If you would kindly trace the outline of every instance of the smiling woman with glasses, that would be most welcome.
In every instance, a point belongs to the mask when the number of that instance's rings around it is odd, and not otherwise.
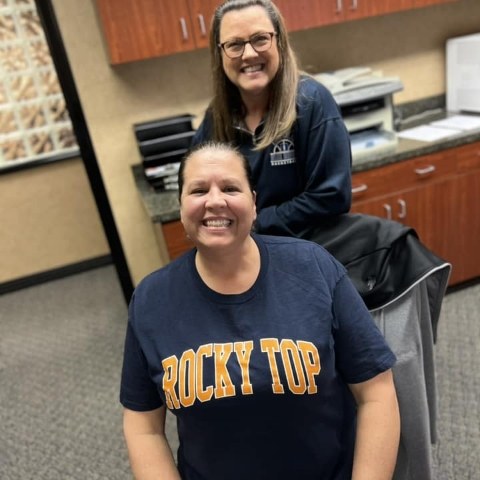
[[[351,200],[351,160],[349,136],[336,104],[328,90],[311,77],[300,73],[295,54],[291,47],[283,18],[275,4],[269,0],[227,0],[217,7],[212,20],[210,35],[210,49],[214,96],[193,140],[193,145],[208,140],[228,142],[238,147],[247,158],[251,166],[257,193],[257,217],[255,228],[260,233],[300,236],[305,229],[333,215],[348,212]]]
[[[237,58],[243,55],[246,45],[250,44],[253,49],[258,53],[266,51],[270,49],[272,45],[272,40],[276,33],[274,32],[264,32],[253,35],[250,39],[245,41],[236,39],[228,41],[218,45],[225,53],[230,58]]]

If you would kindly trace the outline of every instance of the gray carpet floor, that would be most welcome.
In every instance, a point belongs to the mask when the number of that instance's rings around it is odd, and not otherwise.
[[[132,479],[121,429],[121,407],[118,402],[118,388],[127,310],[113,267],[109,266],[0,296],[0,480],[102,480]],[[480,314],[480,284],[447,295],[444,302],[436,350],[439,399],[438,442],[433,451],[436,480],[480,480]],[[177,444],[174,421],[168,416],[168,436],[175,449]]]

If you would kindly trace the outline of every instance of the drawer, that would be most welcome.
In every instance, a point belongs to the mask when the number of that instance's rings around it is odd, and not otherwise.
[[[353,201],[362,201],[375,197],[392,193],[424,184],[432,183],[446,177],[456,173],[456,150],[450,149],[437,153],[419,157],[366,171],[357,173],[352,176],[352,187]]]

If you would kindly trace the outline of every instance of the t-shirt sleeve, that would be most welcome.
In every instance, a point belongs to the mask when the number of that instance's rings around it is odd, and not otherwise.
[[[121,377],[120,398],[120,403],[126,408],[137,411],[146,411],[153,410],[162,406],[163,402],[155,385],[150,376],[147,361],[143,353],[132,325],[133,317],[133,298],[129,310],[130,312],[125,341],[122,373]]]
[[[336,365],[338,370],[346,382],[352,384],[366,381],[389,369],[395,364],[396,358],[379,330],[360,296],[346,274],[338,282],[335,288],[333,301],[334,317],[333,335],[335,343]]]

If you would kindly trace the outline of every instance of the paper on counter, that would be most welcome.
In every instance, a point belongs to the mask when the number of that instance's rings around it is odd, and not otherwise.
[[[456,115],[442,120],[431,122],[430,125],[436,127],[456,129],[461,131],[466,130],[480,129],[480,116],[460,115]]]
[[[451,136],[459,134],[459,129],[452,129],[441,127],[442,128],[429,125],[420,126],[405,130],[397,133],[398,137],[414,140],[427,142],[431,142],[435,141]]]

